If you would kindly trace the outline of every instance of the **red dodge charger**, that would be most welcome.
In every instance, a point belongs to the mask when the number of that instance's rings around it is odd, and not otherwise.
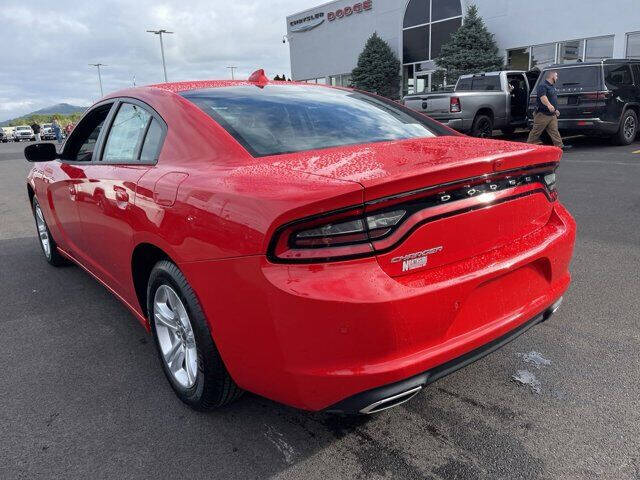
[[[429,383],[488,354],[556,311],[570,282],[569,268],[576,231],[574,220],[557,199],[556,172],[562,152],[557,148],[469,138],[387,99],[354,90],[267,80],[259,70],[246,81],[213,81],[170,83],[115,92],[90,108],[57,153],[53,144],[35,144],[25,148],[25,157],[34,164],[26,183],[44,256],[55,267],[71,260],[82,267],[114,294],[152,334],[164,372],[179,398],[196,409],[219,407],[237,398],[243,389],[301,409],[349,413],[374,413],[407,401]]]

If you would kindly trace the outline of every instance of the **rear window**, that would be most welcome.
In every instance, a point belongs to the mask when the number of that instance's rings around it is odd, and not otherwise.
[[[601,81],[602,71],[600,66],[587,66],[582,67],[561,68],[556,70],[558,73],[558,80],[556,84],[556,88],[559,93],[584,92],[601,90]],[[547,71],[544,71],[539,78],[538,83],[542,81],[546,77]]]
[[[496,75],[489,75],[487,76],[482,76],[461,78],[456,85],[456,91],[497,91],[501,90],[500,76]]]
[[[348,145],[451,134],[437,123],[394,102],[357,92],[319,87],[292,85],[268,85],[263,88],[251,85],[242,85],[184,92],[182,96],[195,104],[223,127],[254,156],[263,156]]]

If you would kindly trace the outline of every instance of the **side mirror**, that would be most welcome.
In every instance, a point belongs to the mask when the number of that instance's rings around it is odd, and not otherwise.
[[[50,143],[39,143],[30,145],[25,148],[24,153],[26,160],[30,162],[45,162],[55,160],[58,156],[55,145]]]

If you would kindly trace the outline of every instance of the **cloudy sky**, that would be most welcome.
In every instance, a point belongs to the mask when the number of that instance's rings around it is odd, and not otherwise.
[[[145,31],[164,28],[176,33],[165,37],[165,51],[169,81],[217,78],[229,78],[228,65],[237,65],[236,78],[245,77],[257,68],[265,68],[269,76],[290,72],[288,44],[282,45],[282,36],[286,33],[285,16],[324,2],[320,0],[87,0],[82,1],[62,0],[0,0],[0,122],[60,102],[87,106],[99,98],[99,90],[96,69],[87,64],[99,62],[105,64],[102,75],[105,93],[132,85],[134,75],[137,85],[159,83],[163,78],[158,37]]]

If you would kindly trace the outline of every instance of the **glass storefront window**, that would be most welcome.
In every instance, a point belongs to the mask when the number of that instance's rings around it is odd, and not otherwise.
[[[626,57],[630,59],[640,59],[640,32],[636,32],[634,33],[628,33],[627,38]]]
[[[575,40],[573,41],[568,41],[560,43],[558,63],[565,64],[577,63],[582,61],[584,53],[584,40]]]
[[[403,33],[403,63],[411,63],[424,61],[429,59],[429,35],[428,26],[406,29]]]
[[[411,94],[415,93],[414,88],[414,65],[405,65],[403,68],[403,95]]]
[[[554,63],[555,63],[556,44],[546,44],[544,45],[538,45],[532,47],[532,51],[531,68],[537,67],[541,70],[545,67]]]
[[[405,13],[403,26],[404,28],[424,24],[430,22],[430,9],[429,0],[411,0],[407,6]]]
[[[462,15],[461,4],[460,0],[432,0],[431,12],[432,16],[432,21],[442,20],[443,19],[450,18]]]
[[[452,34],[455,33],[462,24],[462,18],[457,18],[432,24],[431,27],[431,58],[434,59],[440,57],[442,45],[448,42]],[[457,0],[453,3],[459,3]]]
[[[351,85],[351,76],[350,74],[346,74],[341,76],[341,85],[344,87],[350,87]]]
[[[586,48],[585,61],[596,61],[613,57],[614,37],[610,37],[606,37],[587,39],[586,44]]]
[[[507,64],[510,69],[519,70],[525,70],[525,71],[529,69],[529,62],[530,58],[529,53],[529,48],[522,48],[518,49],[514,49],[508,50],[507,55]]]

